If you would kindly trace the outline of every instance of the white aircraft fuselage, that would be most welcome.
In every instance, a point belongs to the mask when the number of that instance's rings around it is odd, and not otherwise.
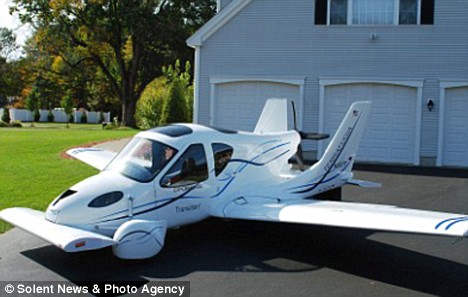
[[[158,174],[147,181],[142,181],[112,168],[103,171],[71,187],[68,191],[73,194],[64,198],[58,197],[49,207],[46,212],[46,219],[52,222],[95,232],[111,237],[120,225],[130,219],[157,220],[166,220],[168,229],[197,222],[215,214],[222,215],[222,208],[217,207],[235,198],[250,197],[258,197],[266,201],[270,199],[277,201],[280,196],[282,200],[303,199],[345,184],[352,175],[346,172],[341,176],[336,176],[323,181],[320,185],[313,184],[314,177],[309,172],[295,169],[287,162],[295,154],[300,141],[299,132],[292,131],[259,136],[251,133],[223,131],[203,126],[190,124],[179,124],[170,127],[187,131],[187,134],[175,137],[164,134],[155,129],[139,133],[134,139],[154,141],[174,148],[177,152]],[[187,149],[194,145],[199,145],[205,155],[206,165],[206,176],[202,177],[203,181],[169,184],[165,184],[164,178]],[[215,150],[217,145],[225,145],[225,149],[233,148],[230,157],[222,171],[217,172]],[[115,203],[101,207],[91,207],[90,203],[100,195],[121,192],[123,196]],[[300,188],[309,183],[309,187]]]

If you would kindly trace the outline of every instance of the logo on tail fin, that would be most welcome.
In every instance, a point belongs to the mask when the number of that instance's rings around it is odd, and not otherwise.
[[[340,156],[349,139],[352,134],[354,127],[348,127],[347,131],[346,132],[341,140],[334,153],[334,154],[327,164],[326,164],[324,168],[327,172],[331,170],[332,166],[333,167]]]

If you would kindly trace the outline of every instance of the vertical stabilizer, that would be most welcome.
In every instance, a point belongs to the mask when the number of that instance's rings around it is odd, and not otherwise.
[[[371,102],[354,102],[351,106],[330,143],[321,159],[313,168],[321,168],[325,174],[327,174],[335,170],[342,171],[350,171],[355,159],[359,145],[366,123],[370,110]]]
[[[264,134],[278,132],[283,132],[288,130],[288,121],[287,117],[288,109],[288,103],[287,99],[268,99],[264,107],[260,117],[254,130],[254,133],[260,134]]]

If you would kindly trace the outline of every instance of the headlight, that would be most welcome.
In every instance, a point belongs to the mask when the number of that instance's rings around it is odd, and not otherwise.
[[[95,207],[93,208],[105,207],[115,203],[119,201],[123,198],[124,194],[122,192],[116,191],[117,192],[112,192],[101,195],[91,201],[88,205],[88,207]]]

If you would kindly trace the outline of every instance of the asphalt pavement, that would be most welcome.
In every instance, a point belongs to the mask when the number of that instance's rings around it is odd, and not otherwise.
[[[215,219],[210,219],[200,223],[168,231],[165,247],[160,254],[151,259],[138,261],[126,261],[115,258],[110,249],[74,254],[68,254],[16,228],[0,236],[0,281],[70,281],[74,283],[81,281],[132,281],[175,280],[190,281],[191,296],[325,296],[329,297],[338,296],[430,296],[465,297],[468,293],[468,239],[458,241],[454,238],[420,235],[378,232],[302,225]],[[390,204],[406,207],[468,214],[468,180],[464,171],[410,169],[384,167],[357,171],[355,177],[384,183],[381,189],[363,189],[347,185],[343,190],[343,200],[373,203]],[[0,286],[0,296],[11,296],[6,294]]]

